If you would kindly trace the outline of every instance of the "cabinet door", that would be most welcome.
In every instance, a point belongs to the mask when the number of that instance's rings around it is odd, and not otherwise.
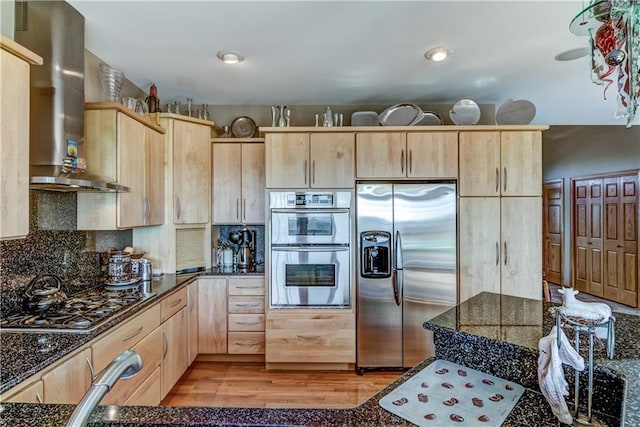
[[[500,195],[500,132],[460,132],[459,137],[459,196],[495,196]]]
[[[360,133],[356,135],[356,173],[358,178],[404,178],[406,175],[406,134],[397,132],[378,132],[376,133]]]
[[[78,404],[91,385],[92,381],[92,373],[90,368],[91,358],[91,349],[85,349],[76,355],[59,364],[54,368],[42,376],[44,387],[44,403]]]
[[[145,225],[161,225],[164,221],[164,140],[163,135],[149,128],[145,127],[145,162]]]
[[[117,227],[122,228],[128,228],[145,225],[145,215],[146,211],[145,196],[145,126],[133,119],[121,113],[117,113],[117,175],[119,183],[130,187],[130,192],[117,193]]]
[[[459,202],[459,263],[460,303],[481,292],[487,292],[500,293],[500,198],[496,197],[480,198],[474,198],[460,197]]]
[[[283,133],[281,134],[266,134],[265,139],[266,188],[304,188],[309,186],[309,134],[305,133]]]
[[[29,64],[21,59],[4,50],[0,49],[0,105],[0,126],[2,137],[0,149],[0,239],[24,237],[29,233],[29,109],[30,94]]]
[[[2,402],[29,403],[43,403],[44,389],[42,380],[38,380],[34,382],[13,393],[12,395],[6,398],[2,397]]]
[[[319,133],[310,135],[311,182],[311,187],[320,188],[352,188],[355,182],[354,171],[354,166],[355,138],[353,133]]]
[[[207,126],[173,120],[173,140],[174,168],[173,172],[174,206],[174,223],[181,224],[210,223],[211,174],[211,155],[210,128]]]
[[[164,341],[164,345],[163,354],[161,362],[161,395],[163,399],[186,370],[189,366],[188,359],[188,344],[186,331],[187,325],[187,309],[183,308],[173,316],[161,325]]]
[[[198,283],[198,351],[202,354],[208,354],[227,353],[227,284],[226,279],[214,278],[199,278]]]
[[[412,132],[407,134],[408,166],[407,176],[411,178],[454,178],[458,176],[458,136],[457,132],[432,132],[416,133]]]
[[[501,294],[541,300],[542,298],[542,252],[541,229],[542,201],[540,197],[502,197],[501,202],[502,263],[501,280]]]
[[[238,143],[215,143],[213,146],[213,174],[212,184],[213,188],[212,197],[213,202],[212,207],[212,222],[219,224],[236,224],[241,222],[241,201],[242,179],[242,144]]]
[[[124,403],[125,406],[159,406],[161,401],[161,369],[159,366],[144,382]]]
[[[542,139],[540,131],[527,132],[523,131],[513,132],[501,132],[501,164],[502,168],[501,179],[501,194],[505,196],[542,196]]]
[[[189,363],[192,363],[198,355],[198,283],[194,282],[188,286],[188,302],[187,306],[188,314],[188,326],[187,330],[188,334],[188,351],[189,355],[188,359]]]
[[[241,191],[242,199],[242,223],[265,223],[265,147],[263,143],[242,143],[242,187]]]

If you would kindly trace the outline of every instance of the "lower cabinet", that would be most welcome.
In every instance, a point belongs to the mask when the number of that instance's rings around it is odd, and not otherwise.
[[[161,397],[164,398],[186,370],[189,366],[188,355],[188,334],[186,333],[188,318],[187,308],[183,308],[163,323],[161,326],[162,335],[164,340],[163,345],[161,365]]]
[[[43,403],[44,388],[42,380],[37,380],[22,387],[15,387],[19,390],[12,391],[11,395],[1,397],[0,401],[5,402],[35,403]]]
[[[187,304],[188,318],[187,335],[188,333],[188,360],[190,365],[194,361],[197,356],[199,351],[198,348],[198,282],[196,280],[187,287],[187,296],[188,300]]]
[[[158,406],[161,400],[161,368],[157,367],[153,372],[124,403],[124,405],[131,406]]]
[[[304,363],[327,364],[355,364],[355,315],[351,313],[273,313],[269,312],[266,319],[266,348],[265,359],[267,363]]]
[[[257,355],[265,354],[265,310],[264,277],[207,277],[198,279],[198,334],[199,338],[198,347],[200,354]]]
[[[88,348],[75,355],[64,360],[42,375],[44,398],[44,403],[75,404],[79,403],[92,384],[91,349]]]

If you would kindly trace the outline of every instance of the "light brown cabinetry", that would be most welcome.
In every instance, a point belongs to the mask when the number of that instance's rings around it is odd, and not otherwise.
[[[32,403],[43,403],[44,389],[43,380],[37,380],[22,387],[16,387],[18,390],[11,390],[11,394],[6,396],[3,395],[0,401],[5,402]]]
[[[171,127],[167,138],[171,138],[173,165],[173,223],[181,224],[209,223],[210,219],[211,193],[210,189],[211,181],[211,130],[210,126],[189,121],[177,120],[169,120],[167,124],[163,118],[162,122]]]
[[[540,131],[480,131],[476,132],[459,132],[459,196],[542,196],[542,161],[541,156],[542,140]]]
[[[264,354],[265,307],[264,292],[264,277],[201,277],[198,281],[199,325],[199,354],[258,355]]]
[[[187,329],[188,339],[188,361],[190,365],[193,362],[197,356],[199,351],[198,348],[198,284],[196,280],[187,287],[187,296],[188,300],[187,304],[188,318],[188,325]]]
[[[185,334],[188,323],[188,312],[185,306],[163,323],[161,326],[162,335],[164,340],[161,364],[161,397],[164,398],[186,370],[189,365],[188,356],[188,333]]]
[[[44,403],[57,403],[78,404],[91,385],[92,381],[91,357],[92,357],[91,349],[87,348],[72,356],[65,359],[54,367],[42,375],[42,379],[44,388]]]
[[[0,133],[2,140],[0,147],[0,240],[20,238],[26,236],[29,232],[29,148],[30,84],[30,65],[42,65],[42,58],[18,44],[4,36],[0,36],[0,112]]]
[[[373,132],[371,133],[357,133],[356,138],[357,166],[357,177],[365,179],[374,178],[455,178],[458,174],[458,132]]]
[[[213,142],[213,189],[212,222],[219,224],[264,223],[265,156],[264,151],[264,143],[257,143],[243,142],[239,143],[221,142]]]
[[[162,399],[161,394],[161,368],[157,367],[150,376],[149,375],[146,379],[124,403],[125,406],[158,406]]]
[[[351,313],[289,313],[269,312],[267,316],[266,337],[266,349],[265,358],[267,365],[279,363],[294,364],[336,364],[345,366],[355,363],[355,315]]]
[[[321,133],[265,133],[266,188],[352,188],[354,184],[354,134],[349,132]]]
[[[459,233],[460,245],[459,266],[460,302],[484,291],[535,299],[541,299],[541,217],[541,198],[533,197],[495,197],[481,198],[461,197],[459,201]]]
[[[162,181],[164,157],[162,134],[164,130],[148,121],[146,117],[136,115],[119,104],[111,103],[87,103],[85,107],[85,135],[86,143],[85,156],[92,173],[105,177],[130,188],[130,192],[108,193],[77,193],[78,229],[89,230],[109,230],[163,224],[163,194],[157,189]]]

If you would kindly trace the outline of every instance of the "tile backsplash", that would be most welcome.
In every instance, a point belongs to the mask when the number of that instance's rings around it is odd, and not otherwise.
[[[0,241],[0,316],[5,316],[19,310],[25,288],[34,277],[40,274],[56,274],[63,280],[65,293],[72,294],[99,283],[101,273],[99,253],[107,250],[111,247],[120,248],[131,245],[132,239],[131,231],[76,231],[76,194],[30,191],[30,234],[23,239]]]

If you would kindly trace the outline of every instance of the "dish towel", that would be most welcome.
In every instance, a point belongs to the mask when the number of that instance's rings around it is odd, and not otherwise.
[[[568,409],[564,397],[568,395],[568,384],[565,379],[562,364],[563,362],[579,371],[585,370],[584,360],[575,350],[570,344],[569,341],[562,330],[560,330],[560,346],[557,341],[558,332],[554,325],[549,335],[540,339],[539,343],[538,374],[539,385],[542,393],[550,405],[554,414],[560,422],[567,424],[572,424],[573,418]]]

